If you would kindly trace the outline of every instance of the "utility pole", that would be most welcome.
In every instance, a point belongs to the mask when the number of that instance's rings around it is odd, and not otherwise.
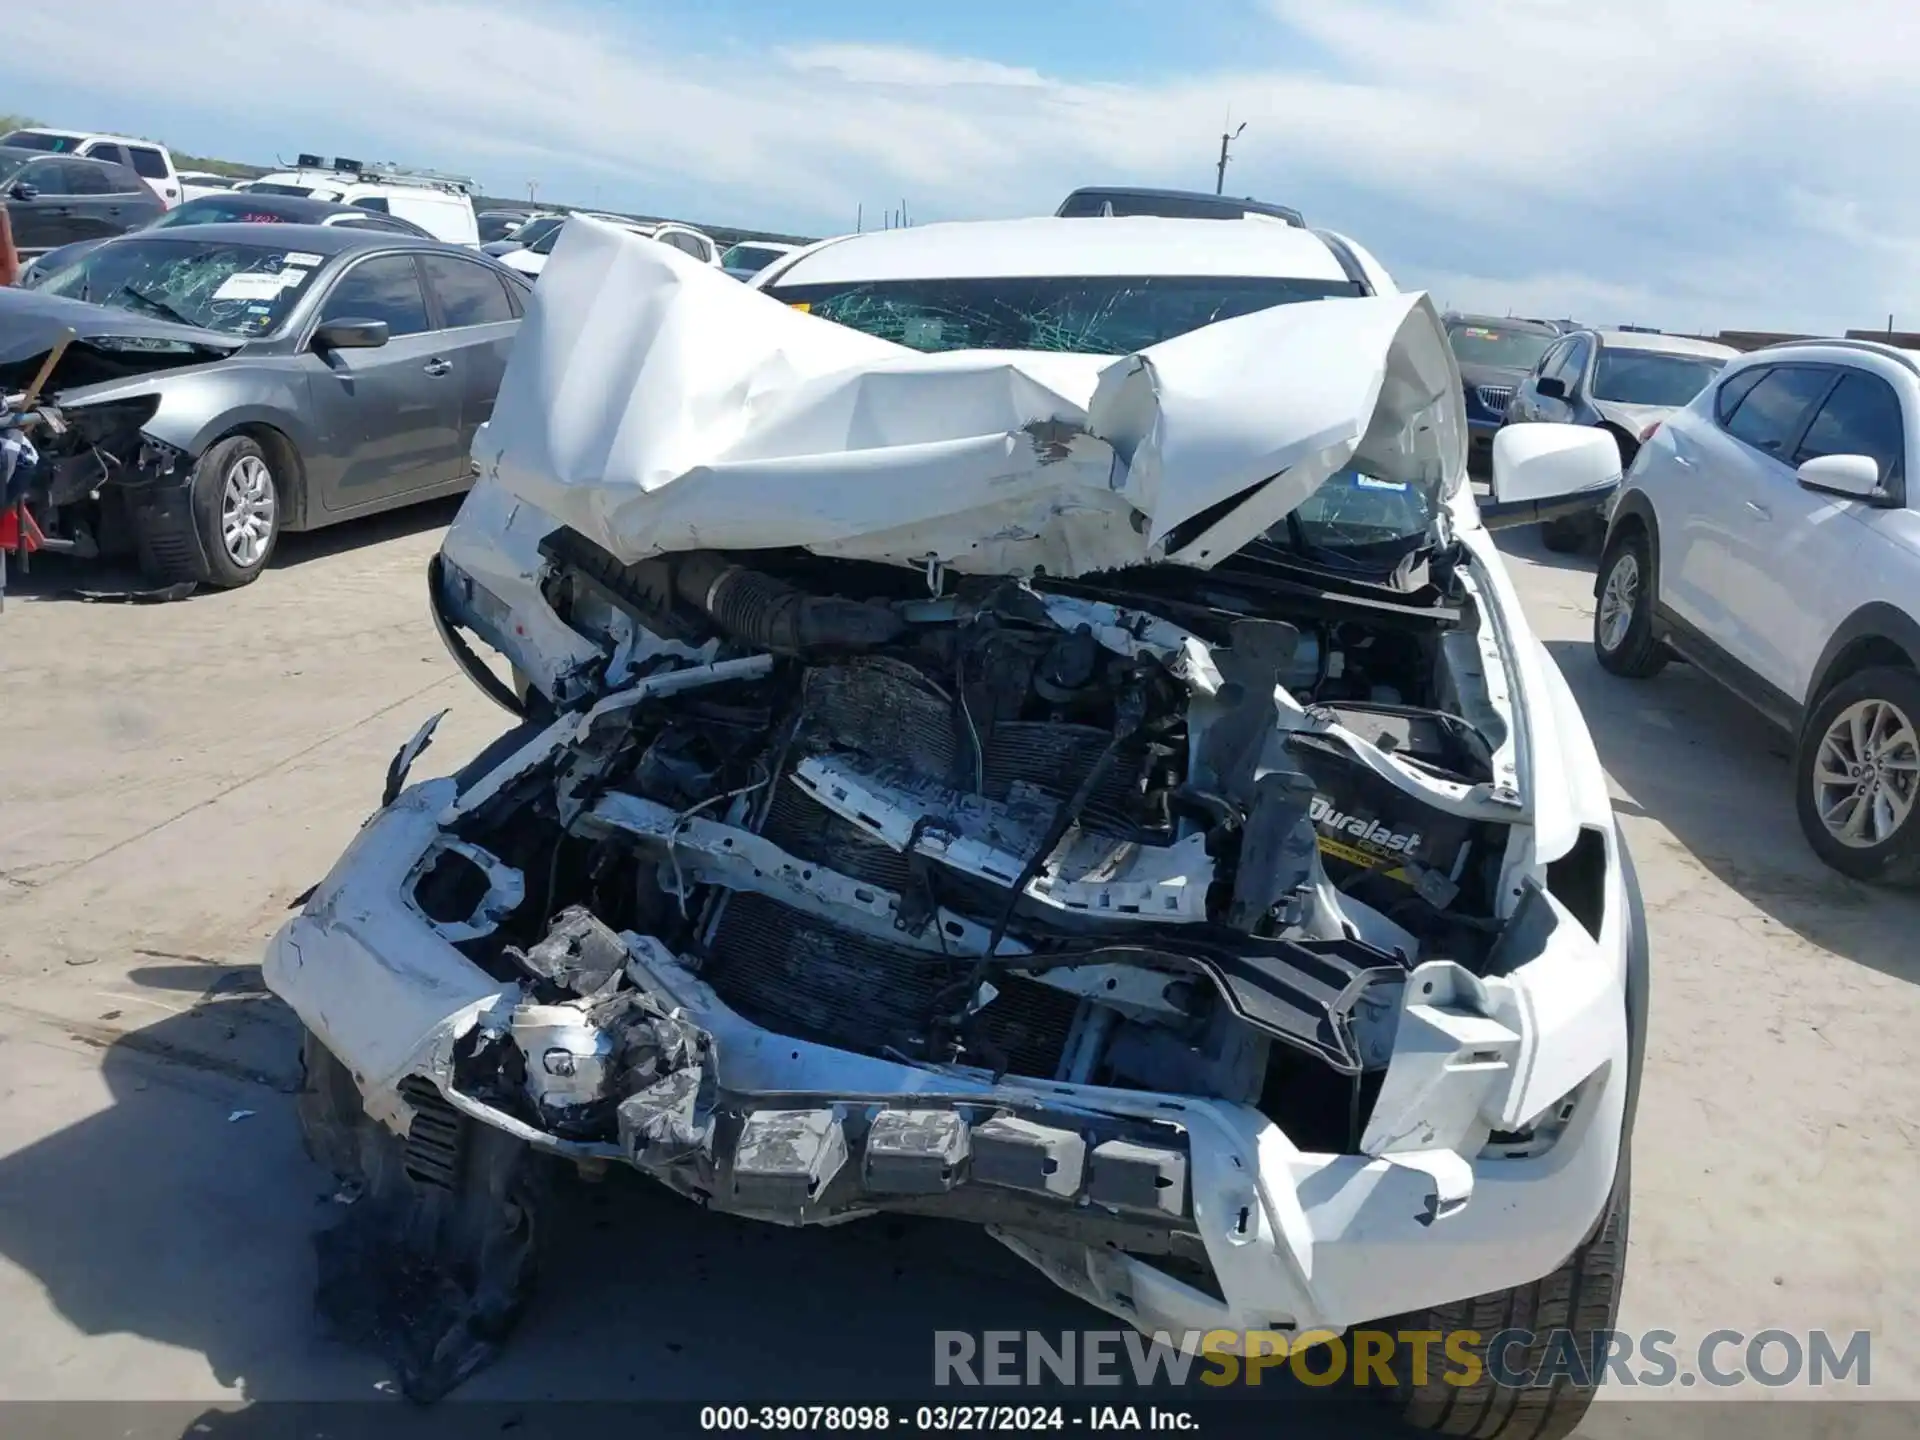
[[[864,204],[862,202],[857,205],[856,220],[856,233],[863,233]]]
[[[1224,175],[1229,159],[1229,146],[1232,140],[1237,139],[1246,128],[1246,122],[1242,122],[1238,128],[1230,132],[1222,132],[1220,151],[1217,167],[1216,195],[1222,194],[1224,189]]]
[[[527,182],[529,203],[534,203],[539,181],[531,179]]]

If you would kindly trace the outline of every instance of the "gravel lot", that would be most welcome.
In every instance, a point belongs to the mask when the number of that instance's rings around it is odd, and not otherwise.
[[[502,728],[505,718],[454,672],[423,607],[424,565],[452,511],[443,506],[286,542],[273,570],[252,588],[163,606],[87,604],[60,595],[77,570],[45,560],[0,615],[0,1076],[0,1398],[225,1401],[378,1396],[379,1361],[319,1337],[310,1318],[311,1233],[335,1217],[326,1178],[301,1155],[292,1115],[293,1025],[259,986],[259,949],[294,897],[321,876],[377,800],[388,758],[429,713],[451,709],[417,775],[449,771]],[[1873,1396],[1920,1399],[1920,1254],[1912,1210],[1920,1135],[1920,899],[1865,890],[1822,869],[1801,842],[1790,808],[1786,743],[1698,675],[1679,667],[1640,687],[1601,674],[1587,644],[1592,564],[1546,554],[1523,532],[1510,548],[1528,609],[1589,715],[1641,873],[1653,932],[1653,1028],[1635,1153],[1632,1258],[1623,1325],[1697,1338],[1714,1329],[1873,1330]],[[467,1387],[470,1397],[788,1397],[806,1390],[870,1396],[889,1374],[902,1394],[929,1375],[932,1329],[1104,1326],[978,1234],[887,1221],[797,1235],[717,1217],[618,1177],[572,1198],[545,1289],[505,1358]]]

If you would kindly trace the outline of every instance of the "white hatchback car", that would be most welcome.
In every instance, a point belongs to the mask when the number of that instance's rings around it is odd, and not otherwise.
[[[1908,490],[1920,459],[1920,359],[1910,352],[1867,341],[1807,341],[1771,347],[1733,362],[1691,405],[1669,418],[1641,448],[1615,504],[1596,584],[1595,646],[1600,663],[1616,675],[1651,677],[1676,651],[1796,736],[1795,808],[1808,841],[1826,863],[1855,878],[1899,883],[1920,879],[1920,823],[1914,819],[1920,757],[1920,522]]]
[[[1447,1433],[1564,1435],[1592,1395],[1577,1379],[1528,1384],[1563,1330],[1586,1356],[1613,1320],[1626,1251],[1628,1135],[1646,1023],[1645,925],[1592,738],[1521,606],[1468,484],[1462,384],[1439,315],[1425,295],[1399,295],[1357,247],[1302,229],[1202,221],[1045,219],[911,228],[832,241],[770,266],[765,294],[615,228],[575,219],[553,249],[475,461],[481,476],[430,571],[432,610],[457,661],[523,723],[454,778],[405,784],[424,734],[395,758],[385,805],[270,947],[265,976],[312,1032],[304,1114],[312,1147],[369,1181],[347,1225],[388,1227],[337,1254],[390,1252],[404,1214],[477,1217],[478,1229],[426,1256],[497,1319],[527,1274],[526,1156],[629,1165],[708,1208],[796,1226],[902,1212],[974,1221],[1087,1303],[1191,1350],[1219,1331],[1321,1332],[1374,1322],[1481,1346],[1505,1324],[1531,1327],[1469,1370],[1390,1358],[1412,1419]],[[1534,522],[1618,482],[1618,452],[1600,432],[1537,425],[1501,438],[1489,515]],[[437,1394],[485,1355],[459,1331],[413,1336],[405,1388]],[[477,638],[525,678],[516,695],[479,659]]]

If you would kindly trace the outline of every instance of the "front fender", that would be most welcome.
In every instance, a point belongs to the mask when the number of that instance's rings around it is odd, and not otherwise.
[[[307,416],[311,411],[306,378],[295,371],[266,367],[222,366],[171,378],[158,387],[160,406],[145,428],[147,434],[196,458],[216,441],[244,425],[263,425],[283,433],[303,455],[315,453],[316,434]]]

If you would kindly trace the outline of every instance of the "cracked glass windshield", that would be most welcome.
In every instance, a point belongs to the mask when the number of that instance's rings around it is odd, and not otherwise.
[[[927,279],[771,287],[769,295],[849,327],[926,353],[970,349],[1002,349],[1123,355],[1219,321],[1282,304],[1360,294],[1351,282],[1259,277],[1100,277]]]
[[[44,292],[136,312],[178,323],[245,337],[269,335],[287,318],[324,256],[274,246],[226,242],[124,238],[95,249],[49,276],[39,287]]]

